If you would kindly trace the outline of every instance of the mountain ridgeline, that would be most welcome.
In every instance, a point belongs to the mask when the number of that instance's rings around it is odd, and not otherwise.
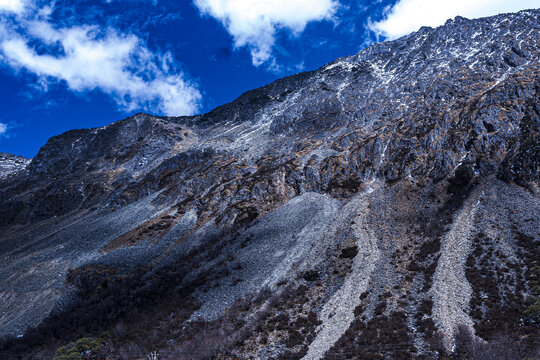
[[[206,114],[188,117],[165,117],[139,114],[101,128],[73,130],[51,138],[30,162],[3,154],[0,161],[0,309],[0,357],[19,359],[72,359],[66,354],[83,352],[101,359],[143,359],[154,350],[161,359],[538,359],[540,354],[540,9],[473,20],[458,17],[435,29],[425,27],[398,40],[375,44],[350,57],[341,58],[317,70],[290,76],[250,92]]]

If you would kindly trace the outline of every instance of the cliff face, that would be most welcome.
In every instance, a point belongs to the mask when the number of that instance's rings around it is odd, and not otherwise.
[[[497,331],[513,337],[508,348],[519,345],[519,356],[538,355],[538,319],[531,315],[538,285],[540,250],[540,34],[539,9],[475,20],[457,18],[436,29],[426,28],[395,41],[376,44],[355,55],[337,60],[313,72],[297,74],[244,94],[235,101],[201,116],[173,118],[139,114],[102,128],[71,131],[50,139],[26,168],[0,181],[0,257],[0,335],[25,335],[22,340],[5,342],[4,348],[34,356],[60,343],[112,329],[107,351],[120,356],[129,345],[137,355],[161,348],[164,359],[231,355],[260,358],[391,358],[428,357],[456,346],[468,331],[492,343]],[[140,328],[135,320],[149,324]]]

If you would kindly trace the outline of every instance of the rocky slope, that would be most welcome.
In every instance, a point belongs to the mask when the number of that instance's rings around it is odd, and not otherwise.
[[[51,358],[57,346],[107,331],[101,351],[103,358],[144,358],[149,351],[160,350],[160,359],[231,357],[268,359],[435,358],[441,356],[518,358],[539,356],[540,200],[540,13],[539,9],[475,20],[456,18],[436,29],[426,28],[398,40],[378,44],[313,71],[284,78],[201,116],[172,118],[139,114],[102,128],[73,131],[51,138],[25,169],[0,182],[0,335],[8,336],[1,347],[4,354],[20,354],[26,358]]]

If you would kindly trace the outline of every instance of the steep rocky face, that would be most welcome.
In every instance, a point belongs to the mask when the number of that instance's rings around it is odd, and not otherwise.
[[[71,131],[51,139],[25,169],[0,182],[1,257],[0,276],[0,335],[25,335],[22,340],[5,342],[4,348],[36,358],[76,338],[110,332],[105,351],[118,357],[128,351],[143,358],[147,352],[160,348],[164,359],[216,357],[333,359],[433,357],[455,348],[459,357],[479,358],[478,352],[496,351],[501,342],[518,358],[539,356],[537,303],[540,253],[540,93],[540,10],[532,10],[475,20],[457,18],[436,29],[426,28],[398,40],[377,44],[314,71],[288,77],[242,95],[239,99],[201,116],[173,118],[139,114],[103,128]]]

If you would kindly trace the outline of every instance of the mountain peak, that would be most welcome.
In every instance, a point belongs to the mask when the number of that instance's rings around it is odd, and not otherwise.
[[[18,173],[20,171],[24,170],[30,161],[30,160],[25,158],[21,156],[16,156],[12,154],[4,153],[0,153],[0,180],[4,179],[10,175]]]

